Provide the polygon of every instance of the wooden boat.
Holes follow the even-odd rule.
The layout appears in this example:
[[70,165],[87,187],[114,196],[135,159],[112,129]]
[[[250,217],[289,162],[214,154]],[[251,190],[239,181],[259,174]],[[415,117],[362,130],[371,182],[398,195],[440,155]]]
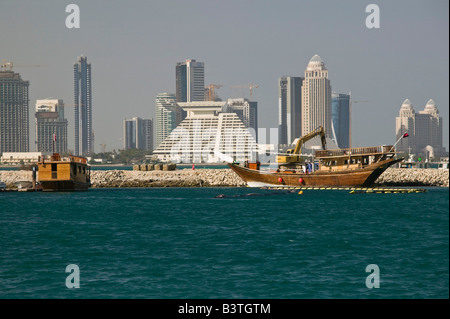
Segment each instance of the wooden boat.
[[[380,175],[390,166],[402,160],[394,158],[395,153],[394,146],[386,145],[375,147],[368,147],[326,150],[326,141],[324,128],[320,127],[315,130],[301,137],[297,141],[294,149],[289,149],[285,154],[277,155],[277,164],[275,168],[261,169],[260,163],[244,163],[243,167],[238,163],[228,163],[229,167],[235,172],[250,186],[258,187],[269,186],[324,187],[367,187],[373,184]],[[320,135],[323,149],[315,151],[315,161],[307,162],[301,158],[301,147],[307,141]]]
[[252,163],[241,165],[238,163],[228,163],[228,166],[244,180],[250,187],[273,186],[319,187],[370,187],[376,180],[387,168],[403,159],[395,159],[393,156],[392,146],[380,146],[374,147],[343,149],[335,150],[316,151],[315,157],[318,161],[310,164],[316,164],[316,168],[305,172],[305,168],[308,163],[299,163],[294,167],[283,167],[262,169],[259,164]]
[[91,184],[90,181],[90,168],[87,164],[87,159],[83,157],[73,156],[61,157],[59,153],[54,153],[48,158],[42,157],[38,164],[38,183],[40,188],[41,186],[43,191],[83,191],[87,190]]

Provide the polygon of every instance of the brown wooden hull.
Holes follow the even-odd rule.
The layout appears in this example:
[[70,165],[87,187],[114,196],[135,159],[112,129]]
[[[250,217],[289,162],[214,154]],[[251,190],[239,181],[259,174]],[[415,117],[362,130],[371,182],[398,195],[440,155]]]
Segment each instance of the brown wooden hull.
[[40,185],[43,191],[53,191],[57,192],[70,191],[86,191],[89,189],[90,183],[82,183],[76,182],[69,180],[66,181],[42,181],[41,180]]
[[391,159],[372,164],[364,168],[358,169],[332,172],[324,171],[318,171],[311,173],[294,173],[270,171],[258,170],[251,169],[239,166],[235,164],[228,164],[228,166],[244,180],[250,186],[256,187],[267,186],[285,186],[308,187],[370,187],[380,175],[390,166],[402,160],[400,159]]

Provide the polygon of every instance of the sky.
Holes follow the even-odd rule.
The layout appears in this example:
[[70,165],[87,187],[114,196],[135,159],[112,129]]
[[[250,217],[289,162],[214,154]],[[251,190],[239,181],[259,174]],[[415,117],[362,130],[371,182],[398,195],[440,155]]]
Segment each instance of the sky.
[[[123,148],[123,119],[132,117],[155,118],[155,98],[158,93],[167,92],[175,93],[175,64],[189,58],[205,63],[205,85],[214,84],[224,85],[217,92],[220,98],[249,97],[249,89],[233,87],[251,84],[260,86],[253,89],[252,99],[258,102],[258,127],[268,129],[278,127],[278,78],[282,76],[303,76],[308,62],[314,54],[320,55],[328,70],[333,92],[352,94],[352,146],[371,146],[395,143],[395,119],[404,100],[408,97],[416,112],[423,109],[430,98],[434,99],[444,123],[443,147],[449,148],[449,2],[445,0],[398,0],[394,1],[332,0],[226,0],[164,0],[152,1],[130,0],[73,0],[69,2],[53,0],[0,0],[0,60],[14,63],[14,71],[30,82],[30,124],[34,123],[35,100],[50,97],[63,99],[66,104],[65,115],[69,122],[68,133],[69,150],[74,148],[73,73],[73,64],[79,55],[85,55],[92,66],[93,126],[95,137],[95,152],[101,152],[101,144],[106,144],[106,152]],[[66,28],[66,6],[71,3],[78,4],[80,11],[80,28]],[[372,13],[365,10],[368,4],[379,5],[380,28],[366,28],[366,18]],[[34,128],[30,127],[30,151],[34,151]]]

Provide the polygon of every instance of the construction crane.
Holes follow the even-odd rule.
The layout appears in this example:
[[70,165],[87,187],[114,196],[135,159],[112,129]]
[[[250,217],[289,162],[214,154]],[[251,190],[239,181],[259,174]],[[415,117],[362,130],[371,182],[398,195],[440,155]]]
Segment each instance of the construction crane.
[[4,71],[8,69],[9,67],[9,71],[12,71],[13,67],[43,67],[48,65],[33,64],[25,65],[27,64],[20,65],[22,64],[15,64],[14,66],[13,62],[6,62],[4,59],[0,64],[0,71]]
[[348,94],[350,95],[349,108],[349,147],[352,147],[352,127],[351,123],[352,115],[352,104],[355,103],[366,103],[370,101],[364,100],[359,100],[353,101],[351,97],[351,92]]
[[233,86],[233,88],[249,88],[250,92],[250,101],[252,101],[252,92],[253,88],[258,88],[259,86],[260,85],[251,84],[247,84],[249,85],[245,85]]
[[215,89],[217,88],[218,89],[222,87],[224,85],[216,84],[211,84],[205,88],[208,89],[208,101],[216,101]]
[[321,138],[322,148],[326,150],[326,140],[324,127],[320,126],[318,128],[309,133],[305,135],[300,137],[297,142],[294,149],[288,149],[286,152],[287,155],[278,155],[276,159],[277,163],[282,164],[292,165],[300,162],[301,147],[302,147],[304,143],[317,136],[320,135]]

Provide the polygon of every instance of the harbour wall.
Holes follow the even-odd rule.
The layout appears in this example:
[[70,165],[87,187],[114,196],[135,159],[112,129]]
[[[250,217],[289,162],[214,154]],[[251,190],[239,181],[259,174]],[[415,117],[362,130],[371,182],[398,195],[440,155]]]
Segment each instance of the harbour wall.
[[[242,179],[229,169],[194,169],[196,170],[182,169],[184,170],[162,171],[158,170],[148,171],[112,170],[103,171],[99,170],[95,170],[91,171],[91,182],[93,188],[139,187],[222,187],[226,186],[233,187],[246,185]],[[449,187],[449,170],[435,169],[411,169],[389,168],[377,179],[375,186],[434,186]],[[21,181],[32,181],[32,171],[0,171],[0,180],[6,183],[8,188],[16,188],[15,183]]]

